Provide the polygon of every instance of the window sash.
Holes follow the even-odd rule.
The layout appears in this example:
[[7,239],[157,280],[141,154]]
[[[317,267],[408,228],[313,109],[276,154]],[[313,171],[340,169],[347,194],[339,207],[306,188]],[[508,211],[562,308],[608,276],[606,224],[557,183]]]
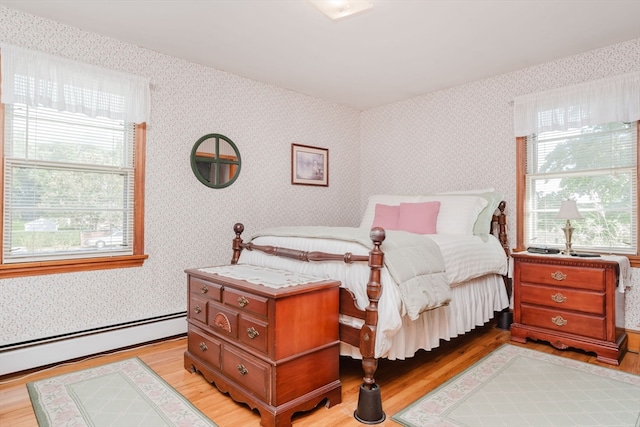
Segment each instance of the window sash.
[[[637,254],[638,245],[637,238],[637,148],[638,144],[637,123],[583,128],[579,133],[574,130],[561,133],[551,133],[529,136],[526,140],[525,200],[524,219],[524,245],[559,247],[564,247],[565,238],[562,229],[566,221],[555,218],[562,200],[575,199],[583,219],[571,221],[575,229],[572,240],[574,249],[619,254]],[[587,144],[582,150],[580,143],[598,145],[591,153]],[[573,143],[573,152],[561,150],[563,142],[569,148]],[[547,156],[556,155],[556,163],[549,162]],[[556,140],[556,154],[551,148]],[[562,159],[570,159],[566,165],[562,163]],[[541,163],[547,168],[540,168]]]
[[[62,113],[44,108],[28,108],[22,105],[6,106],[4,190],[5,201],[3,224],[3,264],[13,263],[126,255],[133,255],[134,227],[134,160],[135,138],[134,125],[102,119],[92,119],[72,113]],[[68,144],[64,135],[72,135],[67,138],[82,142]],[[104,134],[113,142],[105,144]],[[63,154],[55,153],[62,146]],[[65,127],[64,123],[72,123],[71,127]]]

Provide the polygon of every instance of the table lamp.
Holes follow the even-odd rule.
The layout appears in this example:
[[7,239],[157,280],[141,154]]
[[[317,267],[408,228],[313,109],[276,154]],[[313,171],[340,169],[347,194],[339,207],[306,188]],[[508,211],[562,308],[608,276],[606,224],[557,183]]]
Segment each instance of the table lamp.
[[566,200],[561,202],[561,206],[559,211],[555,218],[560,219],[566,219],[566,224],[564,228],[561,229],[564,231],[566,242],[566,246],[564,251],[562,251],[562,254],[568,255],[574,252],[572,249],[572,236],[574,229],[571,225],[571,219],[581,219],[583,218],[577,209],[576,201],[570,200]]

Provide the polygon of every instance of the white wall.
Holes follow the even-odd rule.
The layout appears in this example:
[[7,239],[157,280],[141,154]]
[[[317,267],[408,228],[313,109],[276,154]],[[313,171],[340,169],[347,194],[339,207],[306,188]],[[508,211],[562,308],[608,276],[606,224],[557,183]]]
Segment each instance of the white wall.
[[[419,193],[435,191],[493,187],[503,194],[506,200],[510,243],[515,246],[515,139],[513,135],[513,109],[511,101],[517,96],[640,70],[640,38],[623,43],[503,75],[463,85],[362,112],[361,156],[362,174],[361,210],[365,207],[368,196],[372,194]],[[626,328],[640,330],[640,269],[633,269],[631,288],[626,295]],[[384,159],[385,168],[366,165],[381,165]]]
[[[231,255],[232,225],[239,220],[246,224],[246,235],[266,226],[288,224],[358,225],[368,195],[375,193],[410,193],[494,186],[505,195],[512,217],[515,200],[515,152],[510,101],[517,95],[640,69],[640,39],[510,74],[468,84],[361,113],[340,106],[163,55],[6,8],[0,7],[0,41],[152,78],[152,114],[147,135],[146,224],[145,243],[149,259],[143,267],[1,280],[0,287],[0,346],[184,311],[186,306],[185,268],[227,263]],[[229,136],[240,149],[243,162],[240,178],[229,188],[216,190],[205,187],[193,176],[189,163],[189,152],[199,136],[215,132]],[[330,186],[326,188],[290,185],[290,143],[318,146],[330,149]],[[627,293],[627,327],[640,329],[639,273],[634,269],[633,290]]]

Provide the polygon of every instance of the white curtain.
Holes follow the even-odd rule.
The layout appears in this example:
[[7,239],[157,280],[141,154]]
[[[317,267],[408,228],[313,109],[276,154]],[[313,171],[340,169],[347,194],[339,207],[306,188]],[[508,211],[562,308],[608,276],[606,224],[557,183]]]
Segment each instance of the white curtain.
[[2,85],[1,101],[5,104],[19,103],[34,107],[47,107],[62,111],[84,114],[93,118],[102,117],[136,123],[148,122],[150,114],[150,100],[149,79],[55,56],[9,45],[1,44],[0,50]]
[[625,74],[571,86],[515,98],[514,103],[514,129],[516,137],[525,136],[555,130],[565,130],[587,126],[593,126],[617,121],[630,122],[640,120],[640,71]]

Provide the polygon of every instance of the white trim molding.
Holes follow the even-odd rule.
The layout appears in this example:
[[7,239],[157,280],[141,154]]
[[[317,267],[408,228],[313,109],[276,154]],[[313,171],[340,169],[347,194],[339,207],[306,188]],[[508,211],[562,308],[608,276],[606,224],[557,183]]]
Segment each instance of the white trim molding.
[[182,313],[170,318],[158,319],[106,330],[92,332],[76,336],[13,348],[0,352],[0,376],[62,362],[153,341],[187,333],[186,314]]

